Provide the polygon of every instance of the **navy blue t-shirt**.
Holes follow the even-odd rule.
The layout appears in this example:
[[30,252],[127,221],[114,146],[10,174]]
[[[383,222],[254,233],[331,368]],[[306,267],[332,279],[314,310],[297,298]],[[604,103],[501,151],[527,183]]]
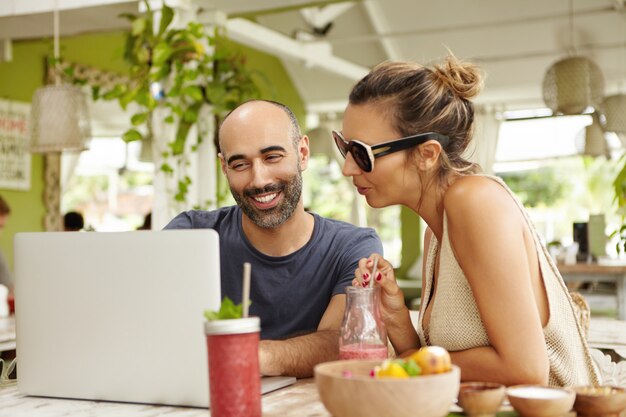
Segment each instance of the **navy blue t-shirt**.
[[333,295],[344,293],[344,287],[350,286],[360,258],[367,257],[375,252],[382,254],[382,243],[372,228],[358,228],[348,223],[329,219],[314,214],[314,231],[309,242],[294,253],[281,257],[268,256],[255,249],[246,238],[242,228],[242,211],[237,205],[212,211],[189,211],[180,213],[164,229],[183,229],[210,228],[216,230],[220,237],[221,297],[227,296],[238,303],[242,296],[243,262],[250,262],[252,266],[250,297],[251,301],[250,314],[261,318],[261,339],[280,339],[315,331]]

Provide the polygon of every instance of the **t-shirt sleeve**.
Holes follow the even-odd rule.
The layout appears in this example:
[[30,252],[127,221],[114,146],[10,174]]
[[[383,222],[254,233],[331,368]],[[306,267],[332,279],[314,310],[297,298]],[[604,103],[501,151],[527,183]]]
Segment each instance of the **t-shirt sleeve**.
[[163,230],[172,229],[188,229],[193,228],[192,220],[188,212],[182,212],[171,220],[164,228]]
[[359,229],[359,234],[346,245],[342,259],[341,272],[333,290],[332,295],[345,294],[345,287],[351,286],[354,276],[354,272],[357,268],[360,259],[369,257],[373,253],[384,255],[382,243],[380,239],[373,229],[369,228]]

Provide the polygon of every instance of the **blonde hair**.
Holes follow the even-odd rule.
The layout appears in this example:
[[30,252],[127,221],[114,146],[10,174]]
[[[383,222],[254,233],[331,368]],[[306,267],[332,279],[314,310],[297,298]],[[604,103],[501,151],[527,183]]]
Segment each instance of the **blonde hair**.
[[448,136],[450,140],[441,153],[438,176],[440,181],[444,180],[451,171],[464,175],[480,172],[480,166],[465,159],[463,155],[471,140],[474,120],[474,108],[471,99],[478,95],[483,86],[483,75],[478,67],[470,63],[461,61],[452,55],[448,55],[441,64],[430,67],[408,62],[386,62],[378,65],[354,86],[349,97],[350,104],[380,103],[390,117],[393,126],[403,136],[410,136],[418,133],[435,132]]

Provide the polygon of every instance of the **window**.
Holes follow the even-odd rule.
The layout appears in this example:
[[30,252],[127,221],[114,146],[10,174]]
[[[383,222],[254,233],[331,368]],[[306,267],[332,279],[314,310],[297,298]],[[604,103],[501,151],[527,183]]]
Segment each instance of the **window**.
[[119,138],[94,138],[91,142],[90,149],[81,153],[80,156],[64,154],[62,160],[62,172],[71,172],[68,182],[62,189],[61,213],[73,210],[83,214],[86,228],[98,231],[117,231],[134,230],[143,224],[144,218],[152,209],[153,195],[153,163],[139,161],[140,149],[140,142],[126,143]]
[[[607,236],[621,224],[613,201],[614,195],[612,184],[620,165],[618,160],[623,151],[619,139],[615,134],[605,134],[612,158],[584,156],[584,128],[593,122],[590,115],[551,117],[541,117],[545,110],[536,110],[523,114],[523,120],[509,120],[502,123],[494,167],[496,174],[502,177],[525,205],[539,233],[546,242],[558,241],[565,245],[573,243],[573,222],[587,222],[590,215],[604,214],[607,227],[605,232]],[[607,243],[607,254],[615,255],[614,244]],[[515,114],[507,114],[505,118],[519,116]]]

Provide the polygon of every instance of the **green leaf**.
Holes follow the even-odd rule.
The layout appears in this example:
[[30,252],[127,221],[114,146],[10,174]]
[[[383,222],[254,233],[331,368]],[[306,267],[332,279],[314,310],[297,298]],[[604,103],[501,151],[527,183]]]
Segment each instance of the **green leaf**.
[[226,92],[226,88],[223,84],[219,83],[212,83],[207,86],[206,90],[206,94],[210,102],[216,104],[221,102],[223,97]]
[[134,55],[136,58],[136,62],[143,65],[143,64],[147,64],[150,60],[150,50],[146,47],[142,45],[141,44],[138,48],[138,49]]
[[123,95],[126,91],[127,87],[125,85],[121,84],[116,84],[113,88],[113,89],[106,92],[102,97],[105,100],[112,100],[118,98]]
[[134,114],[131,118],[131,123],[133,126],[137,126],[142,124],[146,122],[148,115],[148,113],[136,113],[138,114]]
[[197,121],[199,110],[195,107],[197,106],[192,106],[184,111],[183,116],[183,120],[191,124],[195,123]]
[[133,14],[129,13],[122,13],[118,15],[118,18],[123,18],[131,22],[132,22],[137,19],[137,16]]
[[95,102],[100,96],[100,92],[101,88],[99,85],[96,85],[92,86],[92,98]]
[[146,30],[147,21],[144,17],[139,17],[132,21],[132,27],[131,31],[132,35],[137,36],[144,32],[145,28]]
[[127,106],[132,102],[135,101],[139,90],[137,87],[136,89],[130,90],[125,93],[119,97],[118,101],[122,109],[126,110]]
[[134,129],[129,129],[123,134],[122,139],[126,142],[130,142],[140,140],[144,137],[143,136],[138,130]]
[[185,143],[190,129],[193,124],[183,121],[181,121],[177,130],[175,141],[171,145],[173,155],[181,155],[184,151]]
[[161,11],[161,18],[159,27],[158,36],[161,36],[166,30],[172,21],[174,16],[174,12],[173,9],[168,6],[164,3],[162,8]]
[[182,93],[190,97],[192,100],[197,101],[203,101],[204,97],[201,88],[197,86],[193,85],[186,87],[182,89]]
[[[243,309],[242,304],[235,305],[233,301],[229,297],[224,297],[221,304],[219,311],[205,310],[204,313],[205,318],[210,321],[213,320],[218,320],[233,319],[242,318],[243,314]],[[248,306],[252,304],[249,302]]]
[[167,174],[171,174],[175,172],[174,171],[172,167],[167,163],[162,163],[160,169],[163,172]]
[[172,115],[168,116],[163,120],[166,123],[170,124],[174,123],[174,116]]
[[173,49],[170,45],[165,42],[159,42],[154,49],[153,54],[153,65],[157,66],[158,65],[163,65],[170,57],[172,55]]
[[71,66],[69,67],[68,67],[63,70],[64,74],[71,78],[75,77],[74,76],[75,70],[75,68]]

